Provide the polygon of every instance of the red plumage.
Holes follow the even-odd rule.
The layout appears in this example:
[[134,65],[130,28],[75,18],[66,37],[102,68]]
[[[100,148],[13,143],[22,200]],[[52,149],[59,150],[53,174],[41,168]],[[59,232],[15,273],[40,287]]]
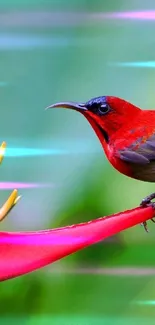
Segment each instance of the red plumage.
[[[92,126],[96,133],[104,149],[106,155],[109,161],[113,166],[116,169],[120,172],[130,177],[145,181],[154,182],[155,180],[155,111],[151,111],[143,110],[119,98],[107,96],[106,100],[111,109],[108,114],[101,116],[95,115],[90,110],[83,113]],[[107,132],[109,140],[107,142],[102,133],[102,129]]]
[[49,107],[64,107],[76,110],[82,113],[87,119],[96,133],[102,145],[106,155],[109,161],[113,166],[116,169],[120,172],[130,177],[144,181],[155,182],[155,111],[151,110],[143,110],[120,98],[109,96],[101,96],[92,99],[85,103],[78,103],[68,102],[58,103]]
[[[144,181],[155,182],[155,111],[149,110],[143,110],[124,100],[116,97],[108,96],[99,96],[101,97],[94,98],[85,103],[63,102],[49,106],[48,108],[59,107],[63,107],[73,109],[82,113],[87,119],[96,133],[101,143],[107,157],[112,166],[121,173],[133,178]],[[142,200],[141,205],[144,206],[152,205],[151,200],[155,198],[155,192]],[[144,221],[144,227],[147,232],[147,225]]]

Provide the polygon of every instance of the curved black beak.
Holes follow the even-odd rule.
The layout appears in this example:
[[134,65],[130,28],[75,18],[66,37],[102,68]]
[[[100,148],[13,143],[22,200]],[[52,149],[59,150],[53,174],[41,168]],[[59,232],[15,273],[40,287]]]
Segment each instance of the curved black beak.
[[86,108],[84,103],[66,102],[59,102],[54,104],[53,104],[45,108],[45,110],[52,108],[54,108],[58,107],[71,109],[79,111],[85,111],[88,109]]

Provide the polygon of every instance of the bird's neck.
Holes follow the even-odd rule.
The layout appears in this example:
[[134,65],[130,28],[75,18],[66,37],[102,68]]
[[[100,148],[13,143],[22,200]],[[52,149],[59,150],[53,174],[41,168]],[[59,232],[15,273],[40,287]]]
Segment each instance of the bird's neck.
[[106,130],[108,129],[102,127],[89,115],[85,115],[85,116],[95,132],[101,143],[105,151],[106,151],[107,146],[109,142],[110,138],[109,130]]
[[85,116],[91,125],[99,139],[106,154],[107,154],[110,149],[110,146],[112,141],[111,139],[115,138],[115,134],[117,134],[124,126],[130,124],[132,127],[133,120],[138,119],[142,111],[138,108],[132,105],[130,105],[129,109],[124,112],[124,114],[119,113],[114,111],[113,113],[106,116],[105,115],[103,120],[100,120],[98,116],[92,116],[91,113],[89,115],[85,113]]

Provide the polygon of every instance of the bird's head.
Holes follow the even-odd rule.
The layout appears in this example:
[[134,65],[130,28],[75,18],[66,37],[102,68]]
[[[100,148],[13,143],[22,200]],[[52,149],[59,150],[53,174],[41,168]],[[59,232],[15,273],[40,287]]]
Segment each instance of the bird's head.
[[103,145],[103,141],[104,142],[108,143],[111,135],[112,135],[122,127],[127,121],[131,121],[140,110],[139,108],[122,99],[117,97],[107,96],[102,96],[91,99],[85,103],[66,102],[62,102],[56,103],[46,108],[62,107],[75,110],[83,114],[87,119],[93,128],[100,140]]

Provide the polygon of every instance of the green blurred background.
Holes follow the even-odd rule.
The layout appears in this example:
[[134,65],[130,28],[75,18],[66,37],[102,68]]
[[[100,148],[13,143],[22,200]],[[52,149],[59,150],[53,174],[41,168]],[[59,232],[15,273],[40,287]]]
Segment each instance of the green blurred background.
[[[23,198],[1,226],[1,230],[33,230],[57,227],[88,220],[137,206],[143,197],[155,190],[155,185],[129,179],[115,171],[106,160],[97,137],[86,120],[78,113],[61,109],[45,112],[44,108],[48,105],[61,100],[84,101],[100,95],[112,95],[124,98],[143,108],[155,108],[154,88],[155,69],[118,68],[108,63],[120,61],[152,61],[155,57],[155,49],[154,34],[155,22],[130,20],[99,19],[97,13],[114,12],[112,11],[155,10],[155,1],[121,0],[116,1],[82,0],[0,0],[0,94],[1,116],[1,141],[6,140],[9,147],[31,147],[51,149],[55,148],[60,151],[58,155],[12,158],[6,157],[0,169],[1,181],[24,182],[50,182],[54,184],[54,188],[19,190]],[[62,325],[135,324],[154,324],[155,310],[155,229],[153,224],[149,223],[150,234],[146,234],[142,227],[138,226],[123,232],[112,238],[77,253],[39,271],[0,284],[0,302],[1,324],[32,324],[41,325],[58,324]],[[1,202],[5,200],[10,191],[1,191]],[[63,149],[68,152],[63,155]]]

